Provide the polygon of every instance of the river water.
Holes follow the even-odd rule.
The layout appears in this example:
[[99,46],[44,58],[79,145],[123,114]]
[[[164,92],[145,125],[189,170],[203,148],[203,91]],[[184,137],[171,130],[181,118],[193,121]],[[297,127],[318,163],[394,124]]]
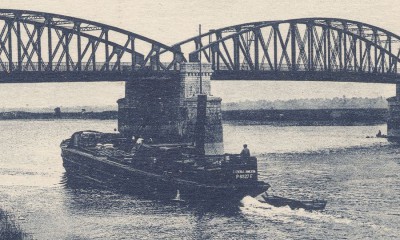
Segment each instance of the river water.
[[313,198],[326,199],[328,203],[325,210],[316,212],[273,207],[246,196],[239,204],[234,206],[222,204],[217,205],[180,203],[145,198],[95,186],[78,187],[68,184],[60,155],[59,143],[75,131],[89,129],[109,132],[116,127],[116,121],[86,120],[60,120],[56,121],[0,121],[1,134],[0,171],[0,207],[12,213],[21,227],[35,239],[267,239],[397,239],[400,234],[400,148],[387,143],[385,139],[367,138],[386,126],[285,126],[224,124],[224,138],[226,152],[240,152],[242,143],[247,143],[252,153],[258,157],[260,178],[272,184],[271,192],[277,195],[296,198]]

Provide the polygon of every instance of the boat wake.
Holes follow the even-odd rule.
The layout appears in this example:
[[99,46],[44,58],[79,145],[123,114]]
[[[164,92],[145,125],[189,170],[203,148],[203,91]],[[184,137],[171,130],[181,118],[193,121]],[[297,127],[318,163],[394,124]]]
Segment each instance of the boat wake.
[[307,211],[303,209],[298,209],[292,210],[289,206],[279,207],[275,207],[267,203],[263,203],[252,197],[246,195],[241,201],[241,205],[240,209],[243,215],[250,218],[253,217],[261,217],[265,218],[274,222],[293,223],[301,225],[305,222],[313,221],[322,222],[332,222],[344,224],[351,224],[351,220],[338,216],[329,215],[325,213],[319,212],[313,212]]

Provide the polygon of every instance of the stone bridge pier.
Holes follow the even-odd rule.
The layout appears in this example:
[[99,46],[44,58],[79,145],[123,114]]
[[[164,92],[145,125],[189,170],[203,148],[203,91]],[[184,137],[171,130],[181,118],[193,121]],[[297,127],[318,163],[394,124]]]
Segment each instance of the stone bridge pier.
[[400,83],[399,81],[396,85],[396,96],[387,99],[389,108],[389,114],[387,124],[387,132],[388,140],[392,142],[396,142],[400,143]]
[[396,87],[396,96],[387,99],[389,106],[389,114],[387,124],[387,132],[388,140],[392,142],[395,142],[400,143],[400,80],[397,80]]
[[[155,80],[143,80],[137,79],[126,82],[125,93],[125,98],[118,99],[118,128],[121,133],[129,137],[132,136],[141,137],[145,139],[152,139],[154,143],[194,143],[197,117],[197,96],[200,92],[200,63],[185,63],[181,65],[180,76],[173,79],[167,79],[159,78]],[[221,98],[210,95],[211,89],[210,78],[212,73],[211,64],[204,64],[203,62],[201,71],[202,77],[202,92],[207,95],[206,114],[205,141],[205,152],[207,155],[224,154],[223,141],[223,135],[221,109]]]

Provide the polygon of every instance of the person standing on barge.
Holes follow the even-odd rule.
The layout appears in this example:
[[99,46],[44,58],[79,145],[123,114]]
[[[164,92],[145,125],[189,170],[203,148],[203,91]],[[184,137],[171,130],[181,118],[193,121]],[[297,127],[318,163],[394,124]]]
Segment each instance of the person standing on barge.
[[241,157],[246,158],[250,157],[250,151],[247,147],[247,144],[244,144],[243,147],[243,149],[240,154]]

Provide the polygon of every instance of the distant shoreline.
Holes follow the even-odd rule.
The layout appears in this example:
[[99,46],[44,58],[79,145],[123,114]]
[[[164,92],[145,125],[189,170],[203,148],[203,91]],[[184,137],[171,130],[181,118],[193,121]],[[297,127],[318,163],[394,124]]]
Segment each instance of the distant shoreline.
[[246,124],[260,124],[260,123],[276,125],[366,125],[386,123],[388,115],[388,109],[297,109],[295,110],[241,110],[223,111],[223,117],[224,121],[242,122]]
[[[366,125],[386,123],[388,113],[387,109],[378,108],[368,109],[359,108],[357,109],[298,109],[292,110],[284,109],[280,110],[276,109],[272,110],[267,109],[251,110],[236,110],[222,111],[223,121],[228,123],[243,124],[261,124],[284,125]],[[93,119],[102,120],[118,120],[118,111],[88,112],[64,112],[57,115],[51,112],[40,113],[20,111],[14,111],[12,112],[0,112],[0,120],[46,120],[69,119],[74,119],[89,120]]]

